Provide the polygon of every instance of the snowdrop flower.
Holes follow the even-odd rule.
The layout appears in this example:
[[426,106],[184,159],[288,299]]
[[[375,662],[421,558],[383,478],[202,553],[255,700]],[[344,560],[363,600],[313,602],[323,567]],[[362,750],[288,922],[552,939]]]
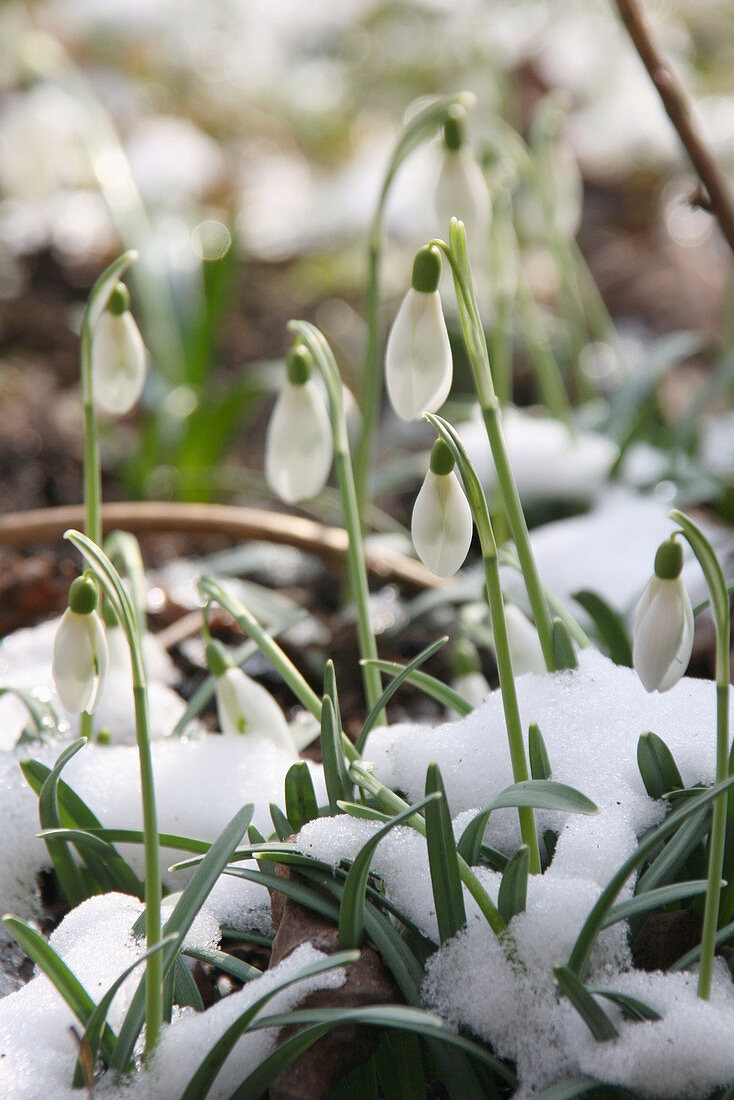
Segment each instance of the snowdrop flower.
[[521,676],[527,673],[543,674],[546,670],[546,666],[539,637],[537,631],[531,622],[516,605],[507,603],[504,608],[509,647],[513,670],[515,676]]
[[320,492],[328,478],[333,458],[333,438],[330,420],[322,394],[310,376],[311,370],[309,354],[303,346],[295,345],[290,351],[286,360],[287,382],[277,399],[268,428],[266,438],[265,475],[269,486],[280,499],[289,504],[312,498]]
[[431,454],[429,470],[416,499],[412,516],[411,530],[414,546],[423,563],[439,577],[449,578],[461,567],[469,551],[473,530],[473,519],[470,507],[454,471],[454,460],[448,445],[440,439],[434,444]]
[[654,575],[649,582],[637,608],[633,631],[633,665],[647,691],[666,691],[673,687],[683,675],[687,667],[693,647],[694,621],[690,599],[680,577],[683,563],[682,548],[671,537],[659,547],[655,560]]
[[464,110],[460,108],[446,119],[443,132],[444,157],[436,189],[435,200],[436,211],[441,227],[447,227],[454,216],[464,222],[469,247],[477,250],[480,256],[486,244],[491,220],[491,202],[488,188],[482,171],[465,139]]
[[91,350],[93,402],[98,410],[113,416],[122,416],[129,412],[139,399],[145,383],[146,367],[146,352],[140,332],[129,310],[129,293],[124,284],[118,283],[94,331]]
[[436,249],[428,247],[418,251],[414,261],[411,285],[399,309],[388,338],[385,357],[386,386],[390,401],[397,415],[407,421],[418,419],[426,412],[437,412],[448,396],[452,381],[452,360],[449,340],[438,291],[441,269],[440,255]]
[[100,700],[104,687],[108,663],[108,653],[104,627],[97,612],[98,594],[96,585],[90,577],[80,577],[73,582],[69,591],[69,605],[61,619],[54,641],[52,672],[59,698],[65,709],[73,714],[84,712],[93,713]]
[[210,670],[216,678],[215,695],[220,728],[223,733],[261,736],[268,739],[295,757],[297,753],[285,716],[277,703],[265,689],[232,663],[223,646],[214,640],[206,645],[206,659]]

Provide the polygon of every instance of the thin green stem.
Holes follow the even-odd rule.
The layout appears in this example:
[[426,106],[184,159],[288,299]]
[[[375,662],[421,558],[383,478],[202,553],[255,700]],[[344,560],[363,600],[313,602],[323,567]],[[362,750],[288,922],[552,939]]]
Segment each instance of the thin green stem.
[[368,502],[368,481],[375,431],[379,418],[382,395],[382,367],[380,355],[381,338],[380,329],[380,281],[385,209],[392,184],[403,162],[422,142],[433,136],[452,110],[458,106],[468,108],[474,101],[472,94],[460,93],[440,98],[429,104],[412,117],[401,132],[391,155],[377,202],[368,241],[366,307],[367,341],[363,370],[360,403],[362,418],[360,434],[355,453],[354,474],[357,505],[360,517],[364,516],[365,507]]
[[460,315],[462,332],[486,429],[509,524],[528,594],[529,600],[547,669],[551,671],[555,669],[552,622],[530,543],[529,534],[516,483],[513,475],[501,426],[499,405],[495,391],[484,332],[473,289],[466,247],[466,237],[462,223],[452,218],[450,233],[450,247],[438,239],[430,243],[443,251],[451,263]]
[[[376,642],[370,619],[369,592],[362,527],[351,459],[340,375],[329,345],[319,330],[308,322],[292,321],[289,326],[308,348],[325,384],[334,444],[334,462],[348,535],[347,570],[351,594],[356,606],[358,640],[360,655],[363,659],[377,659],[378,655]],[[379,670],[372,664],[362,665],[363,686],[368,709],[374,708],[382,693],[382,684]],[[386,716],[383,710],[376,724],[385,724]]]
[[553,416],[566,425],[571,433],[576,434],[576,427],[569,398],[561,371],[546,332],[538,315],[538,308],[524,279],[520,283],[519,295],[520,309],[527,353],[533,366],[543,402]]
[[[698,526],[684,513],[674,510],[669,513],[671,519],[679,524],[701,567],[709,593],[716,635],[716,784],[723,782],[729,774],[730,611],[728,590],[719,562],[708,540]],[[725,848],[729,795],[724,793],[715,799],[713,806],[712,823],[709,839],[709,859],[701,944],[701,958],[698,983],[698,996],[707,1000],[710,994],[722,889],[722,874]]]
[[[514,782],[522,782],[530,778],[508,638],[499,570],[498,551],[485,496],[477,475],[456,432],[450,424],[438,416],[427,413],[426,418],[432,423],[451,450],[460,472],[481,544],[487,593],[495,645],[496,658]],[[532,808],[524,807],[518,810],[522,839],[529,849],[530,857],[529,869],[532,874],[540,874],[541,868],[537,831]]]
[[[146,947],[151,950],[161,940],[161,903],[162,897],[157,816],[151,751],[146,668],[132,603],[117,571],[102,550],[86,536],[74,531],[67,531],[64,536],[80,551],[111,604],[126,635],[131,657],[136,733],[141,779],[145,863]],[[151,1054],[157,1042],[163,1019],[162,953],[154,951],[146,961],[146,1055]]]

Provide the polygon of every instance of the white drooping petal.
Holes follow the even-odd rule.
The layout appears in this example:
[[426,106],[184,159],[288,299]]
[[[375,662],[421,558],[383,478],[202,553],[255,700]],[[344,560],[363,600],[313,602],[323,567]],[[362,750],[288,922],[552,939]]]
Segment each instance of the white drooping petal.
[[436,474],[429,470],[416,499],[412,516],[411,530],[414,546],[423,563],[439,577],[449,578],[461,567],[468,553],[472,541],[473,523],[471,509],[454,472],[444,475]]
[[451,685],[456,692],[468,703],[474,708],[480,705],[491,692],[490,686],[482,672],[478,671],[472,671],[458,675],[452,680]]
[[216,700],[220,728],[223,733],[254,735],[270,739],[277,745],[296,756],[297,752],[283,711],[265,688],[253,680],[239,668],[228,668],[216,681]]
[[126,310],[118,316],[106,311],[102,314],[93,335],[91,354],[92,358],[92,382],[93,400],[96,408],[110,415],[121,416],[130,411],[140,397],[145,383],[146,367],[146,352],[140,332],[130,312]]
[[62,617],[54,642],[52,673],[59,698],[65,709],[71,713],[93,712],[100,700],[104,686],[108,664],[107,646],[104,628],[97,613],[81,614],[68,609]]
[[684,674],[692,651],[694,630],[693,613],[687,592],[680,578],[668,579],[653,576],[644,592],[637,609],[633,631],[633,664],[647,692],[669,690]]
[[270,487],[279,498],[288,504],[312,498],[320,492],[328,479],[333,457],[333,444],[331,426],[323,397],[313,380],[309,379],[303,384],[286,383],[277,400],[267,429],[265,463],[265,476]]
[[436,211],[442,233],[447,233],[451,218],[455,217],[464,222],[469,250],[480,252],[486,247],[491,219],[491,202],[488,188],[482,171],[468,146],[463,145],[457,150],[446,150],[437,184],[435,198]]
[[438,292],[422,293],[410,287],[399,309],[388,338],[385,356],[385,373],[388,396],[397,415],[405,420],[419,419],[425,412],[436,412],[449,395],[452,379],[452,358],[448,335]]
[[531,622],[515,604],[505,604],[505,617],[510,653],[514,676],[520,676],[528,673],[543,674],[546,670],[546,666],[539,637],[537,631]]

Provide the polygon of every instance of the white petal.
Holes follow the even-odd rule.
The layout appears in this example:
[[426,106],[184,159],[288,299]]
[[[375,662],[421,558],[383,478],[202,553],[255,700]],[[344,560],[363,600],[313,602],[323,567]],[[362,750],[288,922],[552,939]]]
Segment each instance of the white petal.
[[447,475],[437,475],[429,470],[416,499],[412,516],[411,531],[415,549],[425,565],[440,577],[450,577],[461,567],[468,553],[472,539],[473,523],[471,510],[454,471]]
[[454,678],[451,687],[474,708],[480,705],[492,690],[482,672],[477,671],[462,674]]
[[313,380],[309,379],[304,385],[287,383],[277,399],[268,428],[266,440],[265,475],[270,488],[286,503],[293,503],[316,496],[324,486],[328,478],[333,458],[333,445],[330,421],[323,399]]
[[658,692],[664,692],[672,688],[684,675],[689,663],[693,647],[694,637],[694,621],[693,610],[687,592],[683,588],[683,598],[684,626],[680,644],[677,652],[666,674],[663,678],[658,688]]
[[422,293],[410,288],[399,309],[388,338],[385,356],[385,374],[388,396],[397,415],[405,420],[419,419],[424,412],[436,412],[448,397],[452,380],[452,360],[449,340],[438,292]]
[[130,312],[126,311],[120,315],[114,315],[106,310],[102,315],[95,330],[92,343],[92,384],[94,405],[100,410],[111,415],[121,416],[130,411],[141,395],[145,381],[146,367],[146,352],[140,332]]
[[436,188],[435,205],[442,233],[447,233],[451,218],[456,217],[464,222],[467,236],[467,244],[470,251],[480,251],[486,247],[491,218],[491,202],[488,188],[481,169],[470,149],[465,145],[456,151],[446,150]]
[[504,609],[510,652],[514,675],[519,676],[529,673],[542,674],[547,670],[538,633],[534,626],[518,607],[513,604],[507,604]]
[[[652,576],[637,608],[633,632],[633,665],[647,691],[666,690],[676,682],[680,675],[671,676],[671,670],[677,673],[679,667],[683,660],[687,643],[693,641],[692,610],[689,617],[690,601],[680,578],[670,580]],[[691,657],[689,647],[687,657]]]
[[230,668],[216,680],[216,700],[221,732],[266,737],[282,748],[296,756],[295,746],[282,710],[266,689],[246,675],[240,668]]
[[85,710],[92,713],[101,696],[107,669],[107,649],[103,626],[96,614],[82,615],[68,609],[62,617],[54,642],[52,672],[59,698],[65,709],[74,715]]

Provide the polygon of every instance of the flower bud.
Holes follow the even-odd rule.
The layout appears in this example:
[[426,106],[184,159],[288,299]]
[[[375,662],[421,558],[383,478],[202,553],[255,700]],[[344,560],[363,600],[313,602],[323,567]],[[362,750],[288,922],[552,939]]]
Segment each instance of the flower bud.
[[297,752],[283,711],[267,690],[238,668],[233,665],[223,647],[218,642],[210,642],[206,648],[207,662],[216,679],[215,695],[220,728],[223,733],[260,736],[271,740],[279,747],[296,756]]
[[518,607],[513,604],[506,604],[504,609],[506,626],[513,672],[516,677],[529,673],[542,674],[547,670],[538,633],[534,626]]
[[436,188],[435,203],[437,216],[443,232],[454,216],[464,222],[469,249],[482,250],[487,242],[491,218],[491,202],[488,188],[482,171],[465,139],[463,118],[458,115],[448,117],[444,130],[444,157]]
[[91,350],[93,403],[98,410],[114,416],[121,416],[129,412],[138,400],[144,387],[146,371],[146,352],[140,332],[129,310],[129,296],[125,284],[118,283],[105,310],[100,317],[94,332]]
[[473,520],[470,507],[453,469],[453,459],[446,444],[438,440],[432,451],[430,468],[416,499],[412,515],[411,532],[416,552],[427,567],[440,577],[449,578],[461,567],[469,551],[473,530]]
[[637,608],[633,630],[633,665],[647,691],[666,691],[673,687],[684,674],[692,652],[694,633],[694,620],[690,599],[680,577],[683,561],[682,551],[679,544],[671,538],[659,547],[655,561],[655,573],[649,582]]
[[385,373],[388,396],[397,415],[405,420],[419,419],[425,412],[436,412],[448,397],[452,381],[452,356],[438,289],[441,267],[440,258],[436,249],[424,248],[417,253],[414,263],[412,284],[399,309],[388,338],[385,356]]
[[84,712],[93,713],[102,696],[108,664],[107,642],[103,625],[96,610],[98,599],[96,586],[91,578],[81,577],[73,581],[69,594],[69,606],[62,617],[54,641],[52,672],[59,698],[65,709],[73,714]]
[[326,484],[333,459],[333,440],[330,420],[322,394],[311,378],[307,352],[297,346],[289,354],[287,362],[288,380],[278,396],[269,424],[266,437],[265,476],[272,491],[284,502],[290,504],[315,497]]

